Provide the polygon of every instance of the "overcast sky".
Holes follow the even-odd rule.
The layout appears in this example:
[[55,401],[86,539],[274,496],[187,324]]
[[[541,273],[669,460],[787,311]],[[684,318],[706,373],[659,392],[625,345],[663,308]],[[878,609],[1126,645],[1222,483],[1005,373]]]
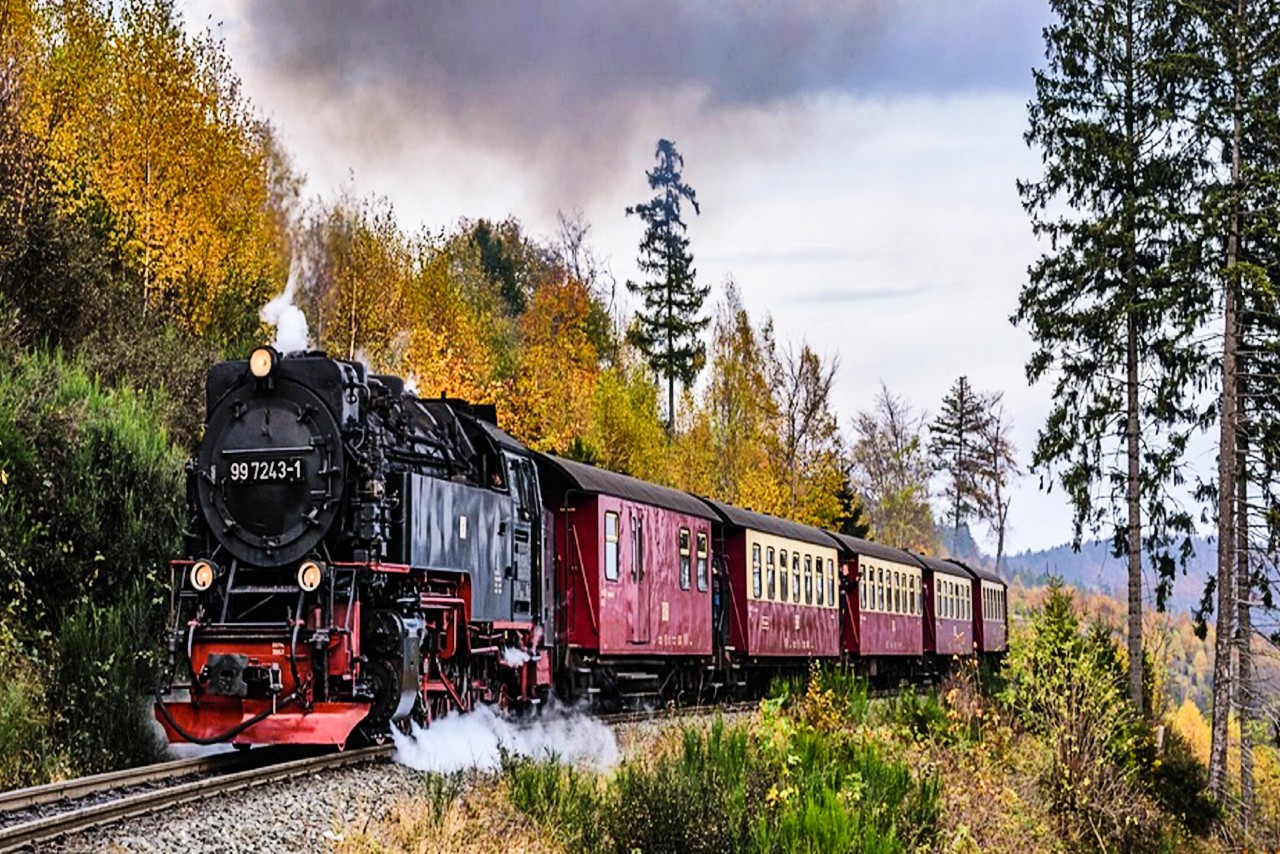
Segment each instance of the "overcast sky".
[[[460,218],[517,216],[534,235],[554,235],[557,211],[580,209],[592,225],[590,239],[620,283],[636,275],[634,259],[643,226],[622,210],[648,197],[644,174],[660,136],[675,140],[703,210],[688,229],[699,275],[719,296],[726,276],[733,275],[754,318],[771,313],[782,342],[806,340],[820,353],[841,359],[834,400],[845,430],[854,411],[871,407],[881,381],[932,415],[955,378],[966,373],[977,390],[1002,391],[1024,460],[1048,408],[1048,388],[1028,388],[1023,371],[1031,339],[1009,323],[1027,267],[1038,254],[1014,182],[1038,174],[1039,158],[1023,144],[1032,68],[1043,60],[1040,31],[1049,17],[1045,0],[797,0],[477,2],[362,0],[188,0],[179,4],[190,27],[218,26],[252,102],[273,122],[313,195],[331,196],[341,186],[391,199],[405,228],[448,228]],[[1070,514],[1058,494],[1044,495],[1032,475],[1014,493],[1008,551],[1052,546],[1070,538]]]

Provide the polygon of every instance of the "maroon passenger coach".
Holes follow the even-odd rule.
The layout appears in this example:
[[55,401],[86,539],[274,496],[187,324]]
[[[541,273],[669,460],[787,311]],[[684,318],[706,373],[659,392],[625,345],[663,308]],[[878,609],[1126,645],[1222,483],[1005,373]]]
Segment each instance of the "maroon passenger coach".
[[973,595],[973,579],[965,569],[951,561],[916,555],[916,560],[922,565],[925,602],[924,649],[926,653],[942,656],[969,655],[974,654]]
[[679,491],[561,458],[542,454],[539,467],[546,504],[553,517],[555,552],[555,637],[563,691],[571,696],[602,693],[634,700],[670,691],[673,680],[697,679],[712,655],[711,538],[713,511],[699,499]]
[[837,658],[840,654],[840,614],[837,601],[837,550],[829,535],[819,529],[704,498],[720,518],[715,546],[722,554],[728,582],[728,651],[739,658],[766,659],[780,663],[789,658]]
[[869,671],[874,677],[881,668],[881,659],[919,659],[924,652],[923,568],[911,554],[884,545],[841,534],[831,533],[840,547],[843,590],[841,598],[842,650],[848,655],[869,659]]

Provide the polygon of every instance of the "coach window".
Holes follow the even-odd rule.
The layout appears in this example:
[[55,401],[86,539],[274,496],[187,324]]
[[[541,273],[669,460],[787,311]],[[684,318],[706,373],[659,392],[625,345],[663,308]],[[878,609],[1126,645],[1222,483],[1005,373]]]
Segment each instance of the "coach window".
[[895,583],[894,588],[894,611],[899,614],[903,613],[903,575],[899,572],[894,572],[894,579]]
[[876,610],[883,613],[885,609],[885,572],[882,566],[877,569],[877,576],[875,596]]
[[919,616],[918,608],[917,587],[918,580],[917,576],[913,573],[910,580],[911,616]]
[[618,544],[619,540],[618,519],[618,513],[608,512],[605,516],[605,576],[607,580],[614,581],[619,580],[619,557]]
[[679,534],[680,574],[679,580],[681,589],[688,590],[691,584],[691,536],[688,528],[681,528]]
[[[857,578],[857,582],[859,589],[860,610],[867,611],[867,586],[868,580],[865,572],[859,572]],[[858,569],[861,570],[861,565]]]
[[788,590],[788,553],[784,550],[779,550],[779,601],[786,603],[789,595]]
[[776,581],[776,576],[775,549],[769,546],[766,553],[767,579],[767,591],[769,600],[775,600],[777,592]]
[[643,517],[631,516],[632,532],[632,579],[637,582],[643,574],[644,562],[644,542]]
[[827,563],[828,587],[828,603],[831,605],[836,605],[836,575],[833,561],[828,558]]
[[820,556],[816,558],[816,603],[820,606],[824,604],[825,578],[825,573],[823,560]]
[[761,555],[761,547],[758,543],[752,546],[753,589],[754,598],[759,599],[762,597],[762,578]]
[[708,537],[706,532],[701,531],[697,533],[697,587],[699,591],[705,592],[708,588]]
[[813,600],[812,555],[804,555],[804,600],[806,604],[812,604]]
[[802,598],[801,581],[801,556],[797,553],[793,552],[791,555],[792,577],[792,598],[794,603],[799,604]]

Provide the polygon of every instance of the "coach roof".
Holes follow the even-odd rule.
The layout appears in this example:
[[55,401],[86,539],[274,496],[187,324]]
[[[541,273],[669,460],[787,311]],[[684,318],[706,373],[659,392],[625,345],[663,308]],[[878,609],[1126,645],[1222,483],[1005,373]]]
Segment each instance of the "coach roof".
[[841,549],[852,554],[863,555],[901,564],[912,565],[916,563],[915,558],[908,553],[885,545],[834,532],[828,532],[829,536],[835,539]]
[[953,562],[932,557],[912,554],[916,561],[929,570],[963,578],[967,581],[971,581],[973,576],[963,567]]
[[954,558],[948,558],[947,562],[952,563],[967,571],[974,576],[980,579],[999,584],[1004,585],[1005,583],[998,575],[985,568],[971,565]]
[[586,493],[609,495],[710,520],[714,519],[715,514],[697,498],[675,489],[654,484],[625,475],[547,454],[542,454],[538,456],[560,473],[576,488]]
[[830,548],[835,546],[826,532],[810,526],[740,508],[736,506],[704,498],[703,501],[717,512],[724,522],[734,526],[756,530],[774,535]]

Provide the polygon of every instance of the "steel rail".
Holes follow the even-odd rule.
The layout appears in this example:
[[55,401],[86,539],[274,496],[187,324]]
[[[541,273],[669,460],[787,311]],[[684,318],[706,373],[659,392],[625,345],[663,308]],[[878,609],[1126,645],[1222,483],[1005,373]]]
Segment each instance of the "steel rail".
[[153,783],[177,777],[216,772],[269,762],[279,752],[277,748],[266,747],[253,751],[217,754],[170,761],[61,781],[0,793],[0,814],[62,801],[71,800],[122,788]]
[[280,781],[326,769],[362,763],[388,756],[395,749],[391,744],[278,763],[129,795],[110,801],[0,829],[0,852],[12,851],[120,820],[144,815],[161,809],[201,800],[207,797]]

